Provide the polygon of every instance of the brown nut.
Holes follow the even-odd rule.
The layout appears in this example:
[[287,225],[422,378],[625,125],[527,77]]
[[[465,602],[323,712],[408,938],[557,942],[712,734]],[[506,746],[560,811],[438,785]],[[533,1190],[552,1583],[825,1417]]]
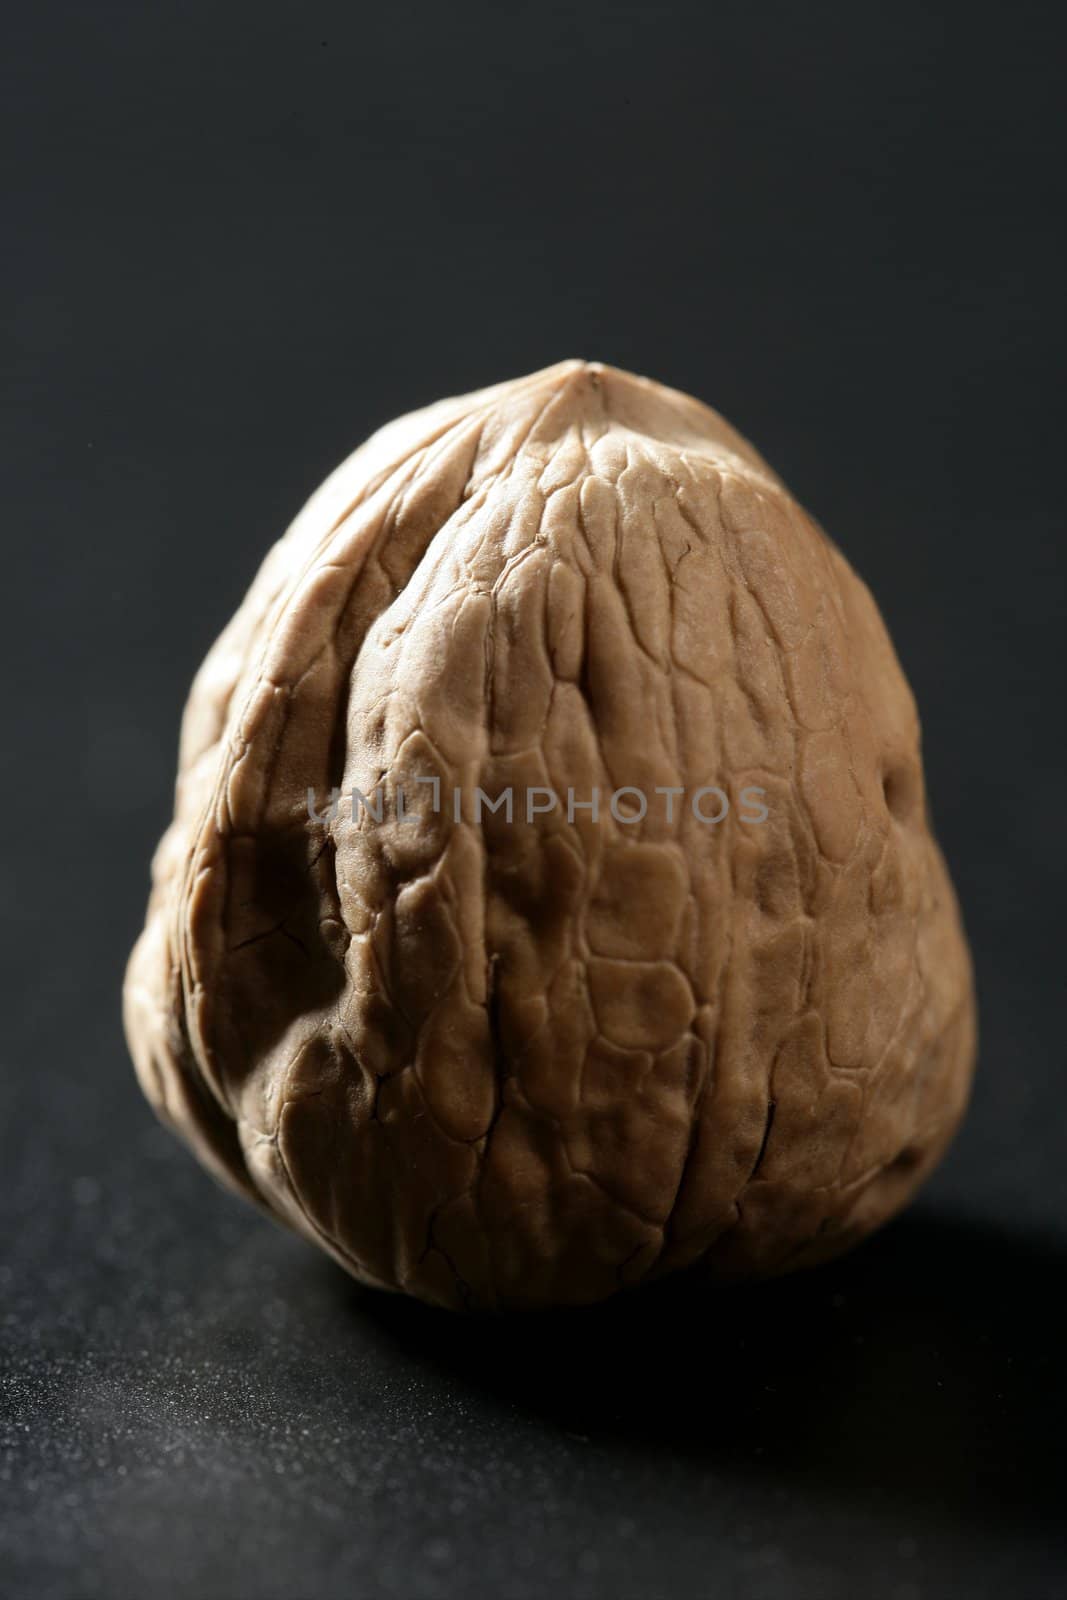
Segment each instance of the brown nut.
[[146,1096],[216,1175],[317,1242],[361,1280],[460,1308],[584,1302],[699,1261],[725,1276],[769,1274],[832,1256],[884,1221],[908,1199],[942,1154],[963,1112],[974,1060],[975,1022],[970,964],[951,886],[926,820],[916,709],[869,591],[754,450],[712,410],[679,393],[608,367],[575,361],[404,417],[374,436],[330,477],[278,543],[195,679],[183,723],[175,819],[158,848],[146,927],[131,957],[125,992],[127,1037]]

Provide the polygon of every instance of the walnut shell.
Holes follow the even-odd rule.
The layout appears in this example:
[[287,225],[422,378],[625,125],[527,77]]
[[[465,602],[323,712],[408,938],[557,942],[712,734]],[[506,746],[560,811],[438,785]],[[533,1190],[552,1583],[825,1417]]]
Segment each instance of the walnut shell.
[[916,709],[869,591],[755,451],[712,410],[679,393],[600,364],[572,362],[407,416],[378,432],[325,482],[277,545],[195,679],[183,723],[175,818],[157,851],[146,927],[131,957],[125,992],[126,1035],[150,1102],[217,1176],[309,1236],[361,1280],[459,1308],[585,1302],[698,1261],[726,1276],[770,1274],[837,1254],[897,1211],[941,1156],[965,1107],[976,1043],[971,968],[951,886],[926,820]]

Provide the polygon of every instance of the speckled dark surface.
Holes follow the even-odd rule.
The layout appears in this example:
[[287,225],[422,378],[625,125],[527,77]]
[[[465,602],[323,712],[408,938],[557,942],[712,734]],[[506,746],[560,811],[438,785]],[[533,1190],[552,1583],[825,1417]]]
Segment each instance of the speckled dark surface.
[[[9,1600],[513,1600],[1059,1600],[1067,1589],[1063,1527],[1067,1229],[1062,977],[1065,874],[1060,239],[1057,13],[1045,5],[746,6],[399,8],[45,2],[7,19],[0,108],[13,119],[0,302],[10,316],[2,589],[5,708],[0,883],[0,1594]],[[323,474],[374,425],[412,406],[576,354],[647,373],[717,404],[762,447],[874,588],[923,712],[929,792],[976,954],[982,1045],[973,1111],[918,1209],[844,1262],[803,1278],[725,1296],[678,1285],[589,1314],[472,1324],[358,1290],[324,1258],[215,1189],[142,1105],[119,1029],[121,967],[143,916],[149,855],[170,811],[178,715],[191,674],[276,533]]]
[[842,1266],[742,1295],[714,1298],[671,1287],[595,1313],[476,1324],[358,1289],[309,1249],[217,1195],[117,1089],[110,1126],[127,1134],[103,1163],[103,1117],[88,1115],[23,1163],[14,1239],[4,1271],[3,1580],[6,1594],[277,1597],[368,1595],[416,1600],[467,1595],[539,1597],[551,1588],[579,1597],[702,1595],[721,1591],[780,1597],[867,1595],[872,1597],[1062,1593],[1062,1480],[1056,1467],[1064,1433],[1062,1251],[1011,1231],[924,1214],[896,1226]]

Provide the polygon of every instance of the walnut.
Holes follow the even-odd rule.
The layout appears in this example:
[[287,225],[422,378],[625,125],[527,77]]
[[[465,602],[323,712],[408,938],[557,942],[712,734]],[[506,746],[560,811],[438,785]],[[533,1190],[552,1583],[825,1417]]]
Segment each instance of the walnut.
[[218,1177],[318,1243],[361,1280],[456,1308],[586,1302],[699,1261],[723,1277],[772,1274],[835,1255],[899,1210],[941,1156],[965,1107],[976,1042],[971,970],[951,885],[927,824],[916,709],[869,591],[750,445],[710,409],[675,391],[596,363],[576,361],[409,415],[378,432],[325,482],[277,545],[195,679],[183,722],[175,819],[158,848],[146,927],[131,957],[125,992],[126,1034],[150,1102]]

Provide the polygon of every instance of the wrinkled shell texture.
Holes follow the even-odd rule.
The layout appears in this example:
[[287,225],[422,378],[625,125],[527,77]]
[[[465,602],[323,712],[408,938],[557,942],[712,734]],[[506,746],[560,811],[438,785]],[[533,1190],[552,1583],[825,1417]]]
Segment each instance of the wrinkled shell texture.
[[[461,1309],[587,1302],[698,1261],[723,1277],[772,1274],[833,1256],[899,1210],[941,1155],[963,1113],[973,1064],[975,1027],[970,964],[951,886],[927,825],[916,709],[869,591],[754,450],[713,411],[682,394],[597,363],[575,361],[413,414],[381,430],[331,476],[275,547],[196,678],[183,721],[175,818],[157,850],[147,922],[126,975],[125,1022],[140,1081],[154,1107],[217,1176],[314,1240],[363,1281]],[[462,815],[429,806],[434,775],[447,795],[544,789],[605,797],[600,811]],[[746,823],[736,805],[713,827],[695,817],[687,797],[706,784],[735,795],[739,782],[762,788],[767,820]],[[310,819],[307,798],[406,787],[415,820],[340,806],[334,819]],[[611,815],[606,799],[624,785],[655,799],[643,818]],[[664,788],[686,790],[668,821]]]

